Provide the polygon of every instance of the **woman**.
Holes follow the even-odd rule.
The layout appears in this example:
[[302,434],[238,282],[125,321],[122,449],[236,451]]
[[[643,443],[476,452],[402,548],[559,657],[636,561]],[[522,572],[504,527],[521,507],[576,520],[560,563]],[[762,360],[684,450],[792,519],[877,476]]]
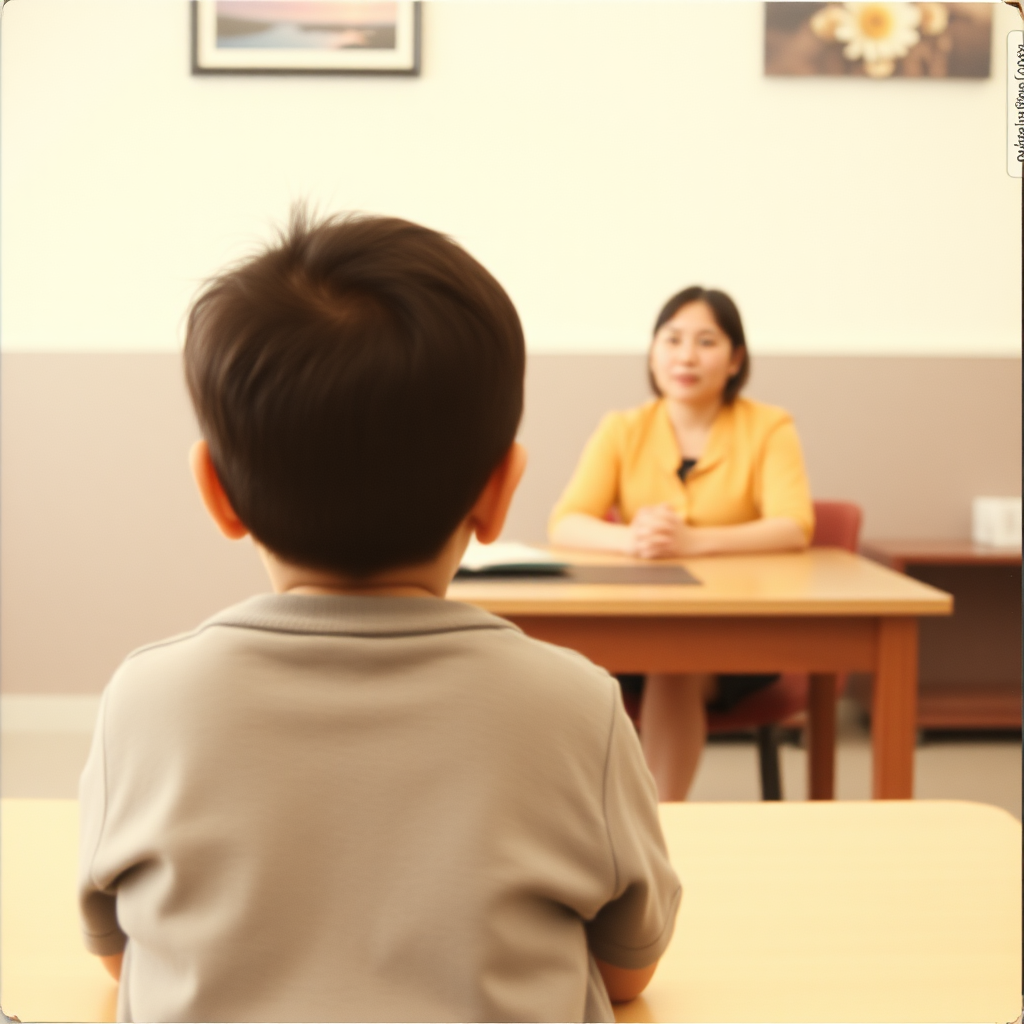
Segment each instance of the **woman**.
[[[790,416],[782,410],[737,397],[749,374],[750,362],[739,311],[727,294],[694,286],[671,297],[658,316],[648,358],[650,383],[658,398],[637,409],[608,414],[586,446],[575,474],[551,516],[548,533],[554,545],[609,551],[647,559],[749,552],[796,551],[808,546],[813,530],[813,509],[798,438]],[[695,773],[707,732],[705,704],[722,711],[777,677],[650,674],[646,680],[640,714],[641,740],[662,800],[684,800]]]

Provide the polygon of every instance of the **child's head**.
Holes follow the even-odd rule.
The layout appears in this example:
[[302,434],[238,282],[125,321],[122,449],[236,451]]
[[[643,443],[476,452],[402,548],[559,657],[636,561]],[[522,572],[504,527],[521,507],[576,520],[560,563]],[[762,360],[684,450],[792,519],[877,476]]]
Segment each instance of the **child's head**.
[[513,443],[522,411],[525,346],[518,315],[502,287],[476,260],[442,234],[403,220],[380,217],[334,217],[314,224],[300,209],[278,243],[214,278],[203,290],[189,314],[185,350],[186,379],[220,484],[238,517],[259,543],[288,562],[354,578],[427,561],[437,554],[469,512],[491,474]]

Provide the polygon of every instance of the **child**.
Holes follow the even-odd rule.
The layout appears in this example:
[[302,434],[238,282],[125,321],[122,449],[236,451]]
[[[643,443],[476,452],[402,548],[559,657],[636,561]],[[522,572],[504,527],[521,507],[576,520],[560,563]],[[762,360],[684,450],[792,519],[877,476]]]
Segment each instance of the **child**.
[[497,538],[526,460],[515,436],[521,413],[525,353],[520,321],[507,295],[483,267],[445,236],[399,219],[358,217],[312,223],[300,210],[280,243],[212,280],[189,313],[185,373],[204,438],[190,453],[193,472],[207,512],[230,539],[252,535],[275,591],[228,609],[186,634],[133,652],[107,685],[81,789],[81,905],[87,944],[120,979],[120,1020],[612,1020],[610,998],[630,998],[644,987],[670,937],[680,893],[659,832],[654,787],[613,679],[574,652],[534,641],[500,618],[443,598],[471,534],[485,543]]

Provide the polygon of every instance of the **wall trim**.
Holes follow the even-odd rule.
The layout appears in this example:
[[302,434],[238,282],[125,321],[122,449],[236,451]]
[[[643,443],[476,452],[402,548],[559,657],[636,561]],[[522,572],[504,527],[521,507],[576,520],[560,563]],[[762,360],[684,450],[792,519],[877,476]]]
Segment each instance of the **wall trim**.
[[61,733],[88,734],[93,731],[98,711],[100,695],[60,694],[5,694],[0,697],[0,734],[27,733]]

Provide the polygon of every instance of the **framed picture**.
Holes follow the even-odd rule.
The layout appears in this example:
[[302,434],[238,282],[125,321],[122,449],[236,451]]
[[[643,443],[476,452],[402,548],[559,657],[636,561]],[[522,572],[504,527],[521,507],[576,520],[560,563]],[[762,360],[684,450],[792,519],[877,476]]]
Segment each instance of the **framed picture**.
[[857,76],[881,79],[894,77],[983,78],[989,77],[992,40],[992,5],[987,3],[895,2],[825,3],[791,2],[769,2],[765,4],[765,74],[771,76]]
[[192,0],[192,73],[281,73],[418,74],[420,69],[420,4],[415,2],[336,2],[324,0]]

